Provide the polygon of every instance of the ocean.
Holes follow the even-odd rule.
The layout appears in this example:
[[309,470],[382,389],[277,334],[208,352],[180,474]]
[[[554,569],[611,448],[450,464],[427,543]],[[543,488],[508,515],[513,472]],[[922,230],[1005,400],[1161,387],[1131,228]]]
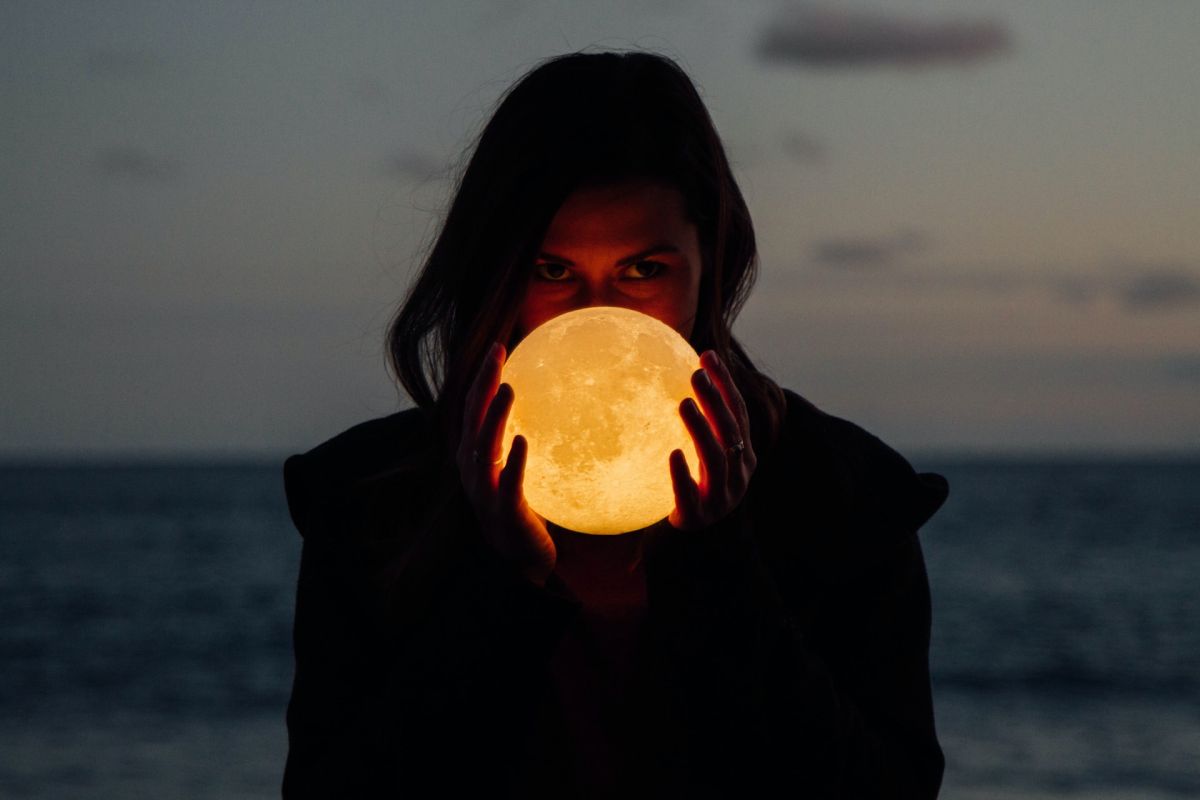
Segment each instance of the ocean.
[[[0,798],[241,798],[277,796],[286,749],[285,709],[292,675],[291,626],[300,541],[287,515],[279,463],[180,464],[0,466]],[[1200,462],[1199,458],[1171,460],[913,459],[918,469],[941,472],[951,481],[951,499],[922,531],[935,612],[931,653],[937,725],[948,763],[941,797],[974,799],[1125,798],[1200,798]]]

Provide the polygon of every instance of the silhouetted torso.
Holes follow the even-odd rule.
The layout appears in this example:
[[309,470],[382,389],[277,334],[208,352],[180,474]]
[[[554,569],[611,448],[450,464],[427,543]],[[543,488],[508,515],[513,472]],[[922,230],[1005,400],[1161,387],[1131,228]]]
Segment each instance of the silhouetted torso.
[[393,537],[399,518],[415,518],[431,489],[397,473],[396,456],[428,436],[423,421],[411,411],[363,424],[285,465],[289,507],[304,541],[296,616],[296,676],[289,711],[289,756],[283,785],[286,797],[383,796],[425,789],[482,791],[493,797],[537,795],[629,796],[661,790],[685,796],[730,796],[780,786],[811,796],[927,798],[937,795],[943,762],[934,731],[928,669],[929,595],[916,529],[945,501],[946,485],[940,476],[916,474],[903,458],[855,425],[824,414],[789,391],[787,416],[777,447],[761,456],[749,494],[737,511],[712,529],[681,533],[661,524],[643,533],[609,537],[556,533],[560,562],[544,590],[520,577],[485,546],[464,503],[444,534],[455,547],[428,569],[428,593],[403,604],[403,625],[387,611],[397,595],[392,562],[413,559]]

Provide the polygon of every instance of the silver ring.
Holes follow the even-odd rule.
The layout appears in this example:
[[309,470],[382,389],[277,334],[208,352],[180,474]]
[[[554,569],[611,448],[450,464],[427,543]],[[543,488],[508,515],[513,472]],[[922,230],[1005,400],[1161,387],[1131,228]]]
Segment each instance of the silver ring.
[[487,464],[494,465],[498,465],[503,462],[503,458],[500,458],[494,461],[490,461],[482,457],[478,449],[473,450],[473,460],[478,464],[482,465]]
[[739,439],[739,440],[726,449],[726,455],[731,456],[736,455],[740,456],[745,450],[745,444],[743,440]]

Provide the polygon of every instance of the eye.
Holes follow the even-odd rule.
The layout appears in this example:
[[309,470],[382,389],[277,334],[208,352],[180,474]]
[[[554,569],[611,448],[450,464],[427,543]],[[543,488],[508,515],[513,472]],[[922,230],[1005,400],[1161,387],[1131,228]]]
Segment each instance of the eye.
[[564,280],[568,277],[568,270],[564,265],[552,262],[539,262],[534,265],[534,269],[536,278],[547,281],[560,282]]
[[636,280],[643,280],[653,278],[659,276],[667,267],[660,262],[654,261],[641,261],[629,266],[626,272],[626,277]]

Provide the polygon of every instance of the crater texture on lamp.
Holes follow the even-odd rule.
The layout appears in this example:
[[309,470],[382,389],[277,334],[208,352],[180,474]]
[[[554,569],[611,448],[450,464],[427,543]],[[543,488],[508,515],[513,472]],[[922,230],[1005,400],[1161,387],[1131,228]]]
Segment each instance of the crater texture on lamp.
[[643,528],[667,516],[675,506],[667,457],[673,449],[682,449],[694,478],[700,474],[696,451],[677,411],[681,400],[692,395],[690,376],[699,366],[699,356],[676,331],[653,317],[627,309],[607,306],[585,308],[557,316],[528,334],[511,353],[501,377],[514,388],[514,401],[505,432],[506,453],[514,435],[522,434],[529,444],[523,492],[533,511],[561,527],[583,533],[616,534]]

